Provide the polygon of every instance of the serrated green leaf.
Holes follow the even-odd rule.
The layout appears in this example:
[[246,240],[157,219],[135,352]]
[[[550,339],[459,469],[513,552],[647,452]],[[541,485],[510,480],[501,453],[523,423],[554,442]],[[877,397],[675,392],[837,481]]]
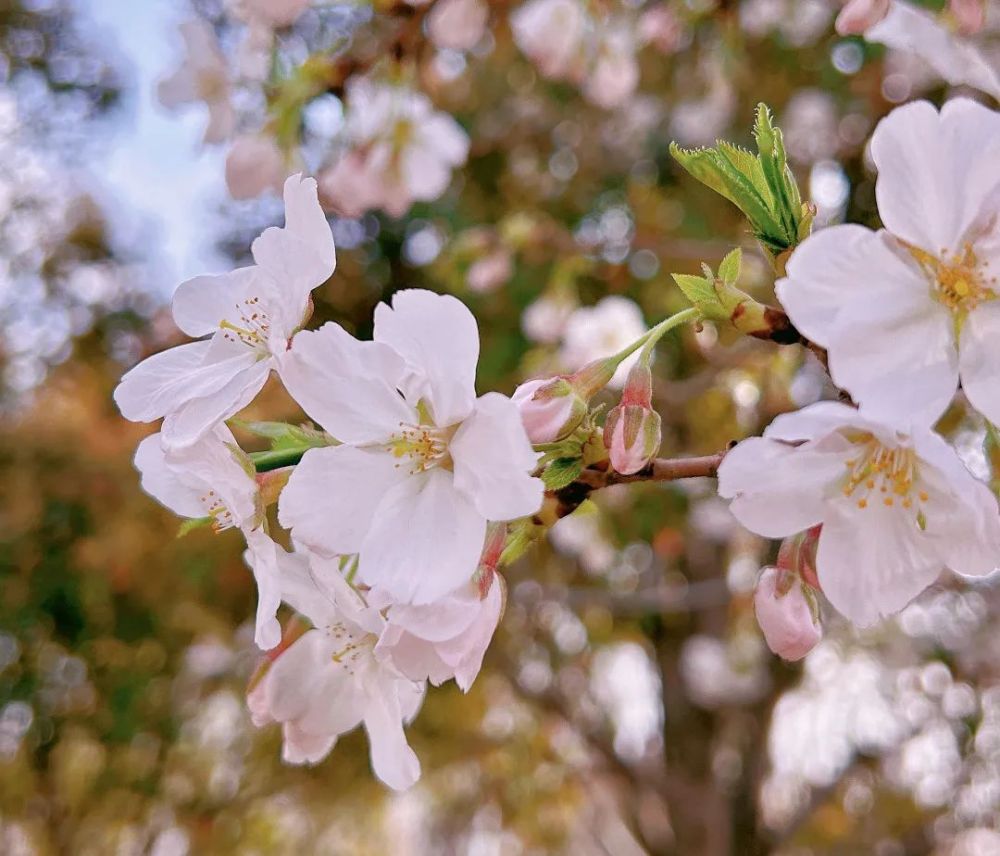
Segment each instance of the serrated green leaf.
[[717,314],[716,309],[719,303],[712,278],[681,274],[672,274],[672,277],[688,300],[708,317],[713,317]]
[[542,480],[547,490],[560,490],[575,481],[582,471],[584,462],[579,458],[559,458],[550,463],[542,473]]
[[783,230],[779,222],[771,212],[769,203],[759,193],[752,178],[744,173],[720,151],[716,149],[685,150],[672,143],[670,150],[674,158],[694,177],[729,200],[741,210],[750,222],[755,233],[773,238],[783,236]]
[[720,279],[725,283],[730,286],[736,283],[740,275],[742,263],[742,249],[738,247],[729,252],[719,265],[718,274]]
[[211,516],[197,518],[191,518],[183,521],[178,528],[176,536],[178,539],[184,537],[195,530],[212,524],[213,520]]

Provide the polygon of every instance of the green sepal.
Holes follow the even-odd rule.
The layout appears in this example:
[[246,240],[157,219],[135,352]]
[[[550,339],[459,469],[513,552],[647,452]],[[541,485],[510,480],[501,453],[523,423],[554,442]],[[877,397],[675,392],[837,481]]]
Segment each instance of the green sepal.
[[191,532],[206,526],[210,526],[213,522],[213,517],[207,515],[206,517],[192,518],[182,521],[175,536],[179,539],[186,536]]
[[288,423],[265,421],[248,422],[232,419],[231,423],[251,434],[270,440],[270,446],[273,451],[304,447],[318,447],[330,445],[337,445],[337,441],[329,435],[322,431],[305,425],[296,426]]

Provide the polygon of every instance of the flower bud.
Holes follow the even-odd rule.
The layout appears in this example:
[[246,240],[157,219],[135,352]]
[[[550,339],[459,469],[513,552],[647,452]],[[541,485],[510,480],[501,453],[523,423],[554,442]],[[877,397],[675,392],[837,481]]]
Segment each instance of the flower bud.
[[984,0],[949,0],[948,8],[954,20],[958,31],[964,35],[973,35],[979,32],[985,24],[986,6]]
[[816,570],[816,557],[820,533],[823,526],[817,525],[805,531],[789,537],[783,540],[779,548],[776,564],[779,569],[789,571],[801,576],[805,583],[817,590],[821,589]]
[[658,451],[661,441],[661,418],[651,407],[652,383],[650,368],[641,361],[630,370],[620,404],[611,410],[605,422],[603,438],[613,469],[624,475],[633,474],[644,468]]
[[796,573],[779,568],[766,566],[762,571],[758,579],[754,594],[754,606],[757,620],[770,650],[787,661],[797,661],[806,656],[822,638],[822,628],[817,617],[818,610],[813,592]]
[[522,420],[530,441],[534,444],[551,443],[568,436],[580,423],[587,414],[588,402],[579,395],[569,379],[561,377],[530,380],[517,387],[512,396],[512,400],[519,408]]
[[888,13],[890,6],[890,0],[848,0],[836,19],[836,30],[841,35],[861,35],[870,28],[881,21]]

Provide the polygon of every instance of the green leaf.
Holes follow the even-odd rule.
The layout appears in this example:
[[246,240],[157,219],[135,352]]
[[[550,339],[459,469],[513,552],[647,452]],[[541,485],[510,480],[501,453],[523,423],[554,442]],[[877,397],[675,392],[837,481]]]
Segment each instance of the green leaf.
[[211,516],[197,518],[191,518],[183,521],[180,525],[176,536],[178,539],[184,537],[194,530],[199,529],[212,524],[213,520]]
[[579,458],[559,458],[550,463],[542,474],[542,480],[547,490],[560,490],[575,481],[582,471],[584,462]]
[[725,284],[730,286],[736,283],[740,275],[742,262],[742,250],[738,247],[729,252],[719,265],[718,273],[720,278]]
[[718,314],[719,299],[714,287],[713,279],[709,277],[701,277],[683,274],[672,274],[672,277],[689,301],[708,318],[716,318]]
[[234,424],[246,431],[257,436],[266,438],[271,441],[271,449],[275,451],[303,447],[317,447],[335,444],[332,438],[324,432],[307,426],[298,426],[282,422],[244,422],[240,420],[229,420]]

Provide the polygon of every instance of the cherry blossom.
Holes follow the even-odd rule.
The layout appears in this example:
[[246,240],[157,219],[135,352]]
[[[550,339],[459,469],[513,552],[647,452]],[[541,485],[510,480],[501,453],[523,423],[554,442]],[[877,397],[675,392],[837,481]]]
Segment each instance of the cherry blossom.
[[270,135],[241,135],[234,140],[226,160],[225,171],[226,183],[231,196],[235,199],[247,199],[254,198],[267,191],[281,192],[286,175],[285,156]]
[[376,658],[375,647],[387,624],[378,609],[368,606],[341,576],[336,562],[326,563],[314,556],[279,552],[282,598],[314,624],[274,657],[252,683],[247,699],[253,721],[259,728],[274,722],[283,725],[283,760],[293,764],[316,764],[329,754],[339,736],[363,724],[368,736],[372,769],[384,784],[401,791],[413,785],[420,776],[420,761],[407,743],[402,727],[416,716],[423,699],[424,683],[410,680],[393,667],[391,660]]
[[[568,369],[575,370],[594,360],[614,355],[648,331],[637,303],[627,298],[613,295],[603,298],[592,307],[582,307],[574,311],[567,320],[559,358]],[[623,361],[610,385],[615,388],[622,388],[629,371],[638,359],[638,354]]]
[[796,661],[802,659],[822,640],[822,629],[815,612],[815,599],[807,590],[805,584],[797,574],[776,567],[767,567],[762,570],[754,592],[754,607],[757,620],[770,650],[787,661]]
[[337,211],[352,217],[369,207],[380,207],[393,216],[402,216],[414,202],[438,199],[450,184],[452,170],[466,162],[470,139],[450,114],[435,111],[427,96],[403,87],[361,79],[352,81],[348,88],[347,138],[351,149],[323,176],[324,200]]
[[174,446],[190,444],[247,405],[260,391],[291,337],[310,311],[310,292],[328,278],[335,268],[335,250],[329,227],[317,200],[316,181],[296,175],[285,181],[286,226],[268,228],[251,246],[255,264],[224,274],[197,277],[182,284],[173,297],[174,322],[188,335],[211,337],[174,348],[148,358],[127,373],[115,391],[115,400],[126,419],[149,422],[165,416],[163,431],[164,442]]
[[649,366],[639,362],[630,371],[620,403],[609,412],[603,429],[603,438],[612,466],[617,472],[628,475],[636,473],[648,465],[659,449],[661,442],[661,419],[658,413],[652,409],[652,380]]
[[903,431],[839,403],[824,402],[776,418],[761,437],[745,440],[727,454],[719,470],[719,495],[732,499],[731,510],[743,526],[765,537],[781,538],[822,524],[815,558],[819,584],[833,606],[858,626],[867,626],[901,609],[948,568],[960,574],[979,576],[992,572],[1000,561],[1000,515],[994,495],[965,469],[954,450],[938,435],[919,423]]
[[265,530],[263,509],[252,465],[240,451],[232,434],[226,426],[217,424],[211,432],[189,447],[178,449],[165,448],[159,433],[147,437],[139,444],[134,462],[141,475],[141,485],[147,493],[180,516],[193,519],[210,518],[216,532],[236,527],[242,530],[248,545],[248,560],[257,582],[258,598],[255,640],[258,647],[266,650],[274,647],[280,642],[280,628],[275,616],[280,602],[276,546]]
[[579,0],[529,0],[511,15],[511,27],[518,46],[534,63],[543,75],[550,78],[568,78],[578,66],[586,25],[586,16]]
[[488,5],[482,0],[438,0],[429,13],[427,22],[429,35],[436,47],[457,50],[471,50],[481,39],[485,31],[489,13]]
[[926,10],[917,8],[907,3],[893,0],[888,13],[882,20],[863,32],[866,40],[883,44],[891,48],[917,56],[928,64],[943,79],[951,85],[967,85],[1000,99],[1000,77],[994,64],[973,42],[956,35],[935,16]]
[[535,444],[542,444],[554,442],[570,434],[586,416],[588,409],[587,401],[580,396],[566,378],[546,378],[533,379],[519,385],[511,398],[518,407],[524,427],[531,442]]
[[193,19],[181,25],[180,29],[185,45],[185,58],[180,68],[171,76],[161,81],[158,87],[158,96],[161,103],[169,108],[198,101],[204,102],[209,109],[209,123],[204,134],[204,143],[220,143],[230,136],[235,128],[236,116],[231,100],[231,90],[228,67],[213,30],[208,23],[200,19]]
[[600,37],[595,47],[596,58],[593,62],[581,91],[589,101],[605,109],[616,107],[628,99],[634,92],[639,80],[639,68],[636,56],[637,44],[633,28],[621,23],[602,28]]
[[960,381],[969,401],[991,421],[1000,421],[1000,351],[995,344],[1000,333],[1000,301],[996,301],[1000,248],[1000,114],[965,98],[949,101],[940,113],[925,101],[895,109],[876,129],[870,149],[879,172],[875,193],[885,230],[876,232],[856,225],[839,225],[819,231],[800,245],[787,264],[788,276],[777,283],[777,293],[795,325],[810,339],[828,349],[832,378],[878,418],[935,420],[947,408]]
[[376,308],[374,341],[360,342],[334,323],[297,334],[283,362],[282,377],[289,391],[307,413],[343,445],[307,451],[282,492],[278,517],[299,541],[327,555],[359,553],[358,581],[382,588],[397,602],[427,604],[454,591],[472,578],[482,549],[488,520],[507,521],[535,513],[542,502],[542,482],[530,476],[536,461],[514,402],[495,392],[476,398],[474,382],[480,342],[474,317],[457,299],[421,290],[397,291],[390,306],[382,304]]

